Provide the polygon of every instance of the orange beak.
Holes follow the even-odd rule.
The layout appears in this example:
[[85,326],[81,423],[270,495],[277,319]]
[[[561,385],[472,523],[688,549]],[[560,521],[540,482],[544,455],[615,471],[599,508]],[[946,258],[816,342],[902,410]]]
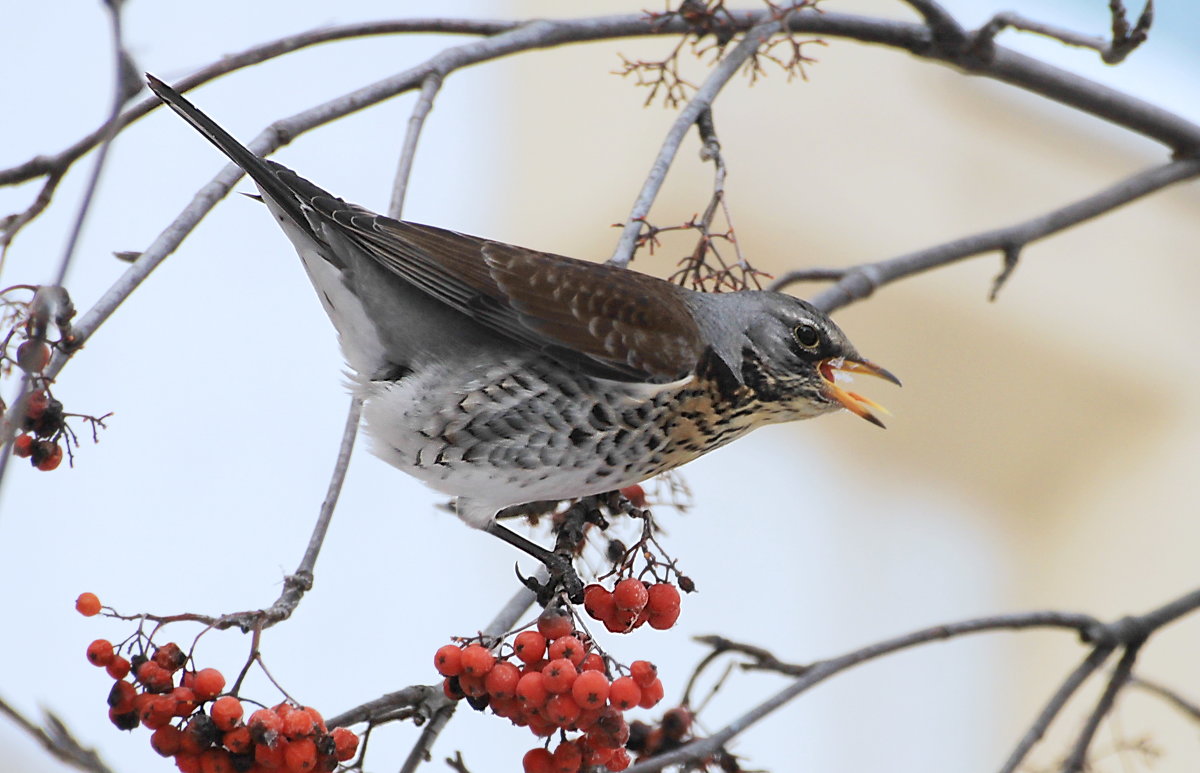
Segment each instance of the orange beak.
[[853,380],[853,374],[864,374],[884,379],[901,387],[901,380],[885,369],[866,360],[852,360],[839,357],[824,360],[819,363],[818,368],[824,382],[824,389],[826,396],[839,403],[848,410],[881,428],[885,428],[884,423],[868,409],[872,408],[890,417],[890,412],[881,405],[865,397],[842,388],[837,381],[847,382]]

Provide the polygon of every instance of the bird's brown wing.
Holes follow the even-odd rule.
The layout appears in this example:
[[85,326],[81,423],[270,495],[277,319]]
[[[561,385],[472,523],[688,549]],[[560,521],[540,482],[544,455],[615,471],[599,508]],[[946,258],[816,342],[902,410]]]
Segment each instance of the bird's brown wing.
[[310,205],[382,266],[441,301],[510,338],[590,368],[599,375],[628,379],[675,380],[694,370],[703,350],[700,331],[676,286],[645,274],[518,247],[425,225],[391,219],[324,195],[309,198]]

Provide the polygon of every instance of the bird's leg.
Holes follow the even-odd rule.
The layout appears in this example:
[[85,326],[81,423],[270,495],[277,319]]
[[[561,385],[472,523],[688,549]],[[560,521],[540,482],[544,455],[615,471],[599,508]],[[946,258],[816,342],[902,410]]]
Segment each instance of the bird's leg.
[[550,551],[492,520],[484,530],[533,557],[545,565],[551,578],[543,586],[531,578],[523,581],[538,595],[539,602],[546,604],[560,584],[572,603],[581,603],[583,599],[583,584],[574,570],[571,554],[565,551]]

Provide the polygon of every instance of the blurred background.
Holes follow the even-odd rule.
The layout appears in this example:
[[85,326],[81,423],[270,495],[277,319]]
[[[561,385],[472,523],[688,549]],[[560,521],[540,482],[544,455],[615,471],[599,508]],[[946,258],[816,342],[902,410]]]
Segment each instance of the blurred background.
[[[787,661],[809,662],[930,624],[995,613],[1058,608],[1108,618],[1147,611],[1196,587],[1200,364],[1195,360],[1200,188],[1182,185],[1030,247],[996,303],[986,297],[1001,260],[992,255],[890,286],[836,316],[861,351],[905,379],[905,388],[863,387],[895,413],[885,433],[847,414],[761,431],[684,469],[696,505],[684,513],[658,508],[668,548],[698,585],[675,630],[602,640],[619,659],[657,661],[673,701],[704,650],[688,637],[715,632],[768,648]],[[54,391],[72,413],[114,413],[97,446],[85,437],[74,468],[44,474],[15,464],[0,498],[0,587],[6,589],[0,697],[32,718],[49,709],[121,773],[169,769],[149,748],[147,731],[119,734],[105,718],[109,680],[82,657],[92,638],[124,639],[133,626],[74,613],[73,598],[86,589],[121,611],[225,613],[270,604],[301,556],[332,466],[348,400],[334,335],[288,243],[256,203],[230,196],[116,314],[64,371]],[[714,114],[729,169],[728,194],[743,251],[769,272],[877,260],[1031,217],[1088,195],[1167,156],[1156,144],[1032,95],[881,48],[828,39],[802,82],[777,73],[725,89]],[[662,59],[672,39],[578,45],[515,56],[450,76],[422,135],[405,217],[565,255],[606,258],[673,115],[616,74],[621,58]],[[439,498],[359,446],[311,591],[292,619],[263,636],[266,663],[291,694],[330,715],[408,684],[433,682],[433,649],[484,627],[512,591],[513,551],[441,511]],[[947,771],[996,769],[1085,649],[1064,632],[1023,632],[952,640],[878,661],[832,679],[755,727],[731,746],[749,770]],[[100,3],[22,4],[6,9],[0,167],[58,151],[100,123],[110,104],[110,50]],[[172,114],[159,110],[117,139],[67,287],[83,311],[125,270],[112,252],[143,249],[224,163],[220,156]],[[214,0],[205,4],[127,3],[126,42],[139,66],[170,82],[230,52],[316,26],[429,14],[429,3],[362,0],[338,3]],[[421,62],[456,39],[414,34],[318,46],[221,79],[190,96],[244,141],[269,123]],[[999,41],[1200,121],[1200,6],[1163,2],[1148,43],[1115,69],[1092,53],[1010,31]],[[299,138],[276,157],[334,193],[383,211],[414,97],[403,96]],[[1200,763],[1198,728],[1158,699],[1128,689],[1093,745],[1099,770],[1194,771]],[[4,284],[46,281],[53,273],[91,158],[65,180],[51,209],[16,238],[4,268]],[[434,771],[458,748],[472,771],[515,770],[533,737],[493,717],[462,710],[434,748]],[[1099,36],[1111,23],[1103,0],[947,0],[945,5],[971,28],[1003,9]],[[1152,638],[1137,671],[1200,700],[1200,618],[1193,615]],[[658,225],[679,224],[705,208],[712,178],[690,137],[650,218]],[[437,15],[492,18],[640,12],[644,4],[445,0]],[[780,676],[734,673],[700,718],[713,730],[787,684]],[[65,771],[10,721],[0,720],[6,770]],[[1031,758],[1047,766],[1065,753],[1099,690],[1090,684]],[[369,769],[395,769],[419,731],[397,724],[372,735]],[[205,636],[197,652],[205,664],[236,674],[249,638],[230,632]],[[827,2],[826,10],[913,19],[899,0]],[[638,269],[666,276],[692,243],[683,239],[637,261]],[[0,212],[23,210],[37,188],[0,189]],[[280,696],[255,675],[244,694],[274,703]],[[164,636],[186,645],[198,630],[180,624]],[[1122,752],[1143,742],[1160,754]]]

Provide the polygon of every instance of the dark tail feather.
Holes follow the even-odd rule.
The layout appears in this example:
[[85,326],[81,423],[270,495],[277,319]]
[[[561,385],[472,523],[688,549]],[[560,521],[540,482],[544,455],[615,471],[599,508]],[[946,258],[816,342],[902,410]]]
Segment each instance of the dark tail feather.
[[149,89],[247,173],[264,192],[303,228],[309,229],[308,221],[300,207],[294,191],[281,181],[276,171],[266,162],[237,140],[175,90],[154,76],[146,73]]

